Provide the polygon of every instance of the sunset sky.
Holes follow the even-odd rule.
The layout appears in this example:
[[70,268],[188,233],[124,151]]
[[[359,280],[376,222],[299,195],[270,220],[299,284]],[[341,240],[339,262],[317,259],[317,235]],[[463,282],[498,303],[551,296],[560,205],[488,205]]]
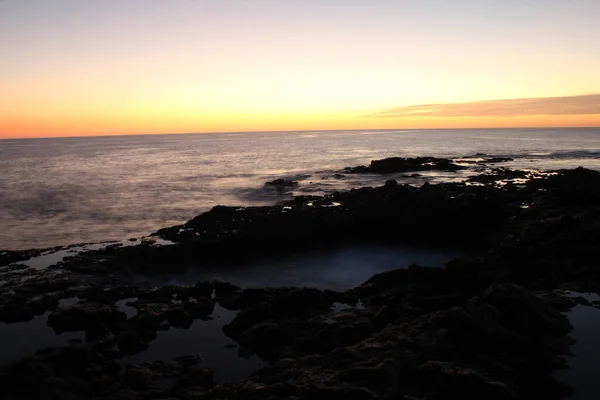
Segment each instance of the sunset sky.
[[600,126],[600,1],[594,0],[117,0],[0,0],[0,138],[146,133],[385,128],[565,126]]

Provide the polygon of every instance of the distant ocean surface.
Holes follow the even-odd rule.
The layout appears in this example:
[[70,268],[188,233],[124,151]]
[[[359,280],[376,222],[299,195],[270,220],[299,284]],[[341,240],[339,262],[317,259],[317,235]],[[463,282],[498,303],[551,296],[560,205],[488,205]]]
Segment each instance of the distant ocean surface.
[[[515,161],[504,165],[511,167],[549,169],[583,167],[600,170],[600,128],[572,129],[413,130],[235,133],[0,140],[0,249],[22,249],[114,240],[145,236],[160,228],[182,223],[217,204],[243,206],[272,204],[300,194],[320,194],[368,185],[380,185],[390,176],[349,176],[343,180],[332,179],[332,175],[347,166],[367,164],[372,160],[392,156],[427,156],[460,157],[481,154],[514,157]],[[433,172],[418,178],[402,178],[402,182],[419,185],[426,181],[434,182],[464,178],[463,173]],[[264,187],[265,181],[287,177],[301,182],[293,193],[282,194]]]

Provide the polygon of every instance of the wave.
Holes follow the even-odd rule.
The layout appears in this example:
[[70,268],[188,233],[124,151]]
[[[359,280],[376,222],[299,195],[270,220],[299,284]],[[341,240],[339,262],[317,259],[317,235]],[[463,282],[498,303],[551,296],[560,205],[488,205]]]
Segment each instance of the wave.
[[[473,158],[479,158],[483,157],[488,158],[498,157],[520,159],[593,159],[600,158],[600,150],[575,150],[555,151],[557,152],[538,150],[540,151],[532,151],[520,153],[502,153],[498,152],[492,153],[478,152],[474,154],[464,155],[460,157]],[[448,156],[452,158],[456,156]]]
[[551,157],[558,158],[600,158],[600,150],[587,150],[583,151],[579,150],[577,151],[569,151],[553,153],[552,152]]
[[519,158],[538,158],[547,159],[545,158],[554,159],[589,159],[600,158],[600,150],[566,150],[568,151],[550,152],[546,152],[542,151],[538,152],[531,152],[526,154],[516,155],[512,157]]

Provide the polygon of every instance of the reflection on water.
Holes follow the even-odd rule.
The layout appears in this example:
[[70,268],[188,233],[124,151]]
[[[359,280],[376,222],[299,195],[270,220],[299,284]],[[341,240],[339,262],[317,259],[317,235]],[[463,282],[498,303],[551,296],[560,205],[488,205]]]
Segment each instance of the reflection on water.
[[46,323],[49,313],[43,315],[34,317],[31,321],[23,323],[0,323],[0,364],[20,359],[24,357],[33,356],[37,350],[48,347],[57,347],[68,346],[70,340],[84,340],[85,334],[82,332],[64,332],[57,335]]
[[115,247],[128,247],[140,245],[140,244],[156,246],[168,246],[176,244],[174,242],[160,238],[149,236],[142,239],[134,239],[119,241],[114,241],[95,243],[91,243],[79,245],[71,245],[57,249],[52,249],[44,252],[37,256],[18,262],[19,263],[38,270],[44,269],[55,265],[69,257],[73,257],[81,253],[100,250]]
[[73,257],[80,253],[88,251],[94,251],[104,249],[108,247],[125,247],[138,245],[142,242],[139,240],[125,240],[119,242],[115,241],[96,243],[91,243],[79,245],[71,245],[58,249],[49,250],[35,257],[19,262],[19,263],[38,270],[44,269],[63,261],[68,257]]
[[138,300],[137,298],[125,298],[127,299],[123,299],[116,302],[115,305],[119,310],[125,313],[128,319],[133,317],[138,314],[137,313],[137,309],[129,305],[128,304],[128,303],[132,303]]
[[[594,307],[585,305],[577,305],[571,311],[566,314],[573,328],[570,336],[576,341],[572,347],[574,355],[567,358],[569,368],[555,373],[554,377],[560,381],[569,384],[575,388],[575,392],[570,399],[577,400],[596,400],[600,391],[600,370],[599,366],[600,354],[600,345],[598,339],[600,336],[600,310]],[[588,295],[581,293],[571,293],[583,297],[590,301],[595,301],[600,298],[596,294]]]
[[265,364],[258,356],[254,355],[247,357],[240,356],[238,347],[231,345],[236,343],[224,335],[222,327],[233,320],[237,312],[225,309],[216,304],[212,315],[214,319],[209,321],[195,320],[189,329],[172,328],[167,331],[159,331],[157,338],[150,343],[150,347],[144,352],[122,359],[121,362],[127,364],[133,363],[137,364],[159,360],[166,361],[171,361],[177,357],[196,354],[201,356],[203,364],[213,370],[216,381],[240,379],[247,377],[251,373]]
[[335,302],[332,304],[331,309],[333,313],[338,313],[346,310],[353,309],[365,309],[364,303],[362,301],[358,301],[356,305],[342,304],[344,303]]
[[[437,267],[458,255],[451,253],[393,246],[363,244],[318,251],[314,250],[282,257],[273,257],[242,266],[222,268],[198,268],[186,274],[144,278],[159,283],[193,284],[201,280],[222,279],[244,287],[306,286],[342,290],[354,287],[377,273],[414,264]],[[170,328],[166,331],[159,331],[156,339],[150,343],[147,350],[135,355],[123,358],[122,364],[141,363],[158,360],[170,361],[180,356],[200,354],[204,365],[213,369],[216,380],[227,380],[244,378],[264,364],[258,356],[247,354],[222,332],[222,327],[233,320],[237,312],[222,308],[217,303],[210,321],[195,320],[189,329]],[[67,346],[70,339],[85,340],[84,332],[73,332],[56,335],[46,324],[48,313],[25,323],[0,324],[0,341],[5,349],[0,352],[0,363],[32,355],[42,347]],[[117,301],[116,306],[130,318],[135,316],[137,311],[127,304],[137,299],[128,298]],[[81,300],[76,296],[59,300],[61,307],[72,306]],[[332,311],[340,312],[351,307],[340,303],[332,305]],[[353,307],[364,308],[360,302]]]
[[392,246],[362,244],[326,250],[314,250],[282,257],[274,257],[238,266],[229,266],[221,268],[198,267],[194,265],[186,274],[158,276],[150,278],[154,283],[185,285],[204,280],[220,279],[244,287],[271,287],[284,286],[315,287],[323,289],[346,290],[357,286],[375,274],[415,264],[433,267],[440,267],[446,262],[460,255],[456,253]]

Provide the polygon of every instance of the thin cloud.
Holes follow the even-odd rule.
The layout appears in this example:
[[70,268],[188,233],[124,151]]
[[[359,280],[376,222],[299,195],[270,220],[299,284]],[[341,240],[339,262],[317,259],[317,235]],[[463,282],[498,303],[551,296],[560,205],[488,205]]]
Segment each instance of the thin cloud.
[[382,110],[369,115],[370,117],[391,118],[414,117],[488,117],[492,116],[501,117],[542,115],[585,115],[600,114],[600,94],[541,98],[531,98],[483,101],[464,103],[438,104],[430,104],[398,107]]

